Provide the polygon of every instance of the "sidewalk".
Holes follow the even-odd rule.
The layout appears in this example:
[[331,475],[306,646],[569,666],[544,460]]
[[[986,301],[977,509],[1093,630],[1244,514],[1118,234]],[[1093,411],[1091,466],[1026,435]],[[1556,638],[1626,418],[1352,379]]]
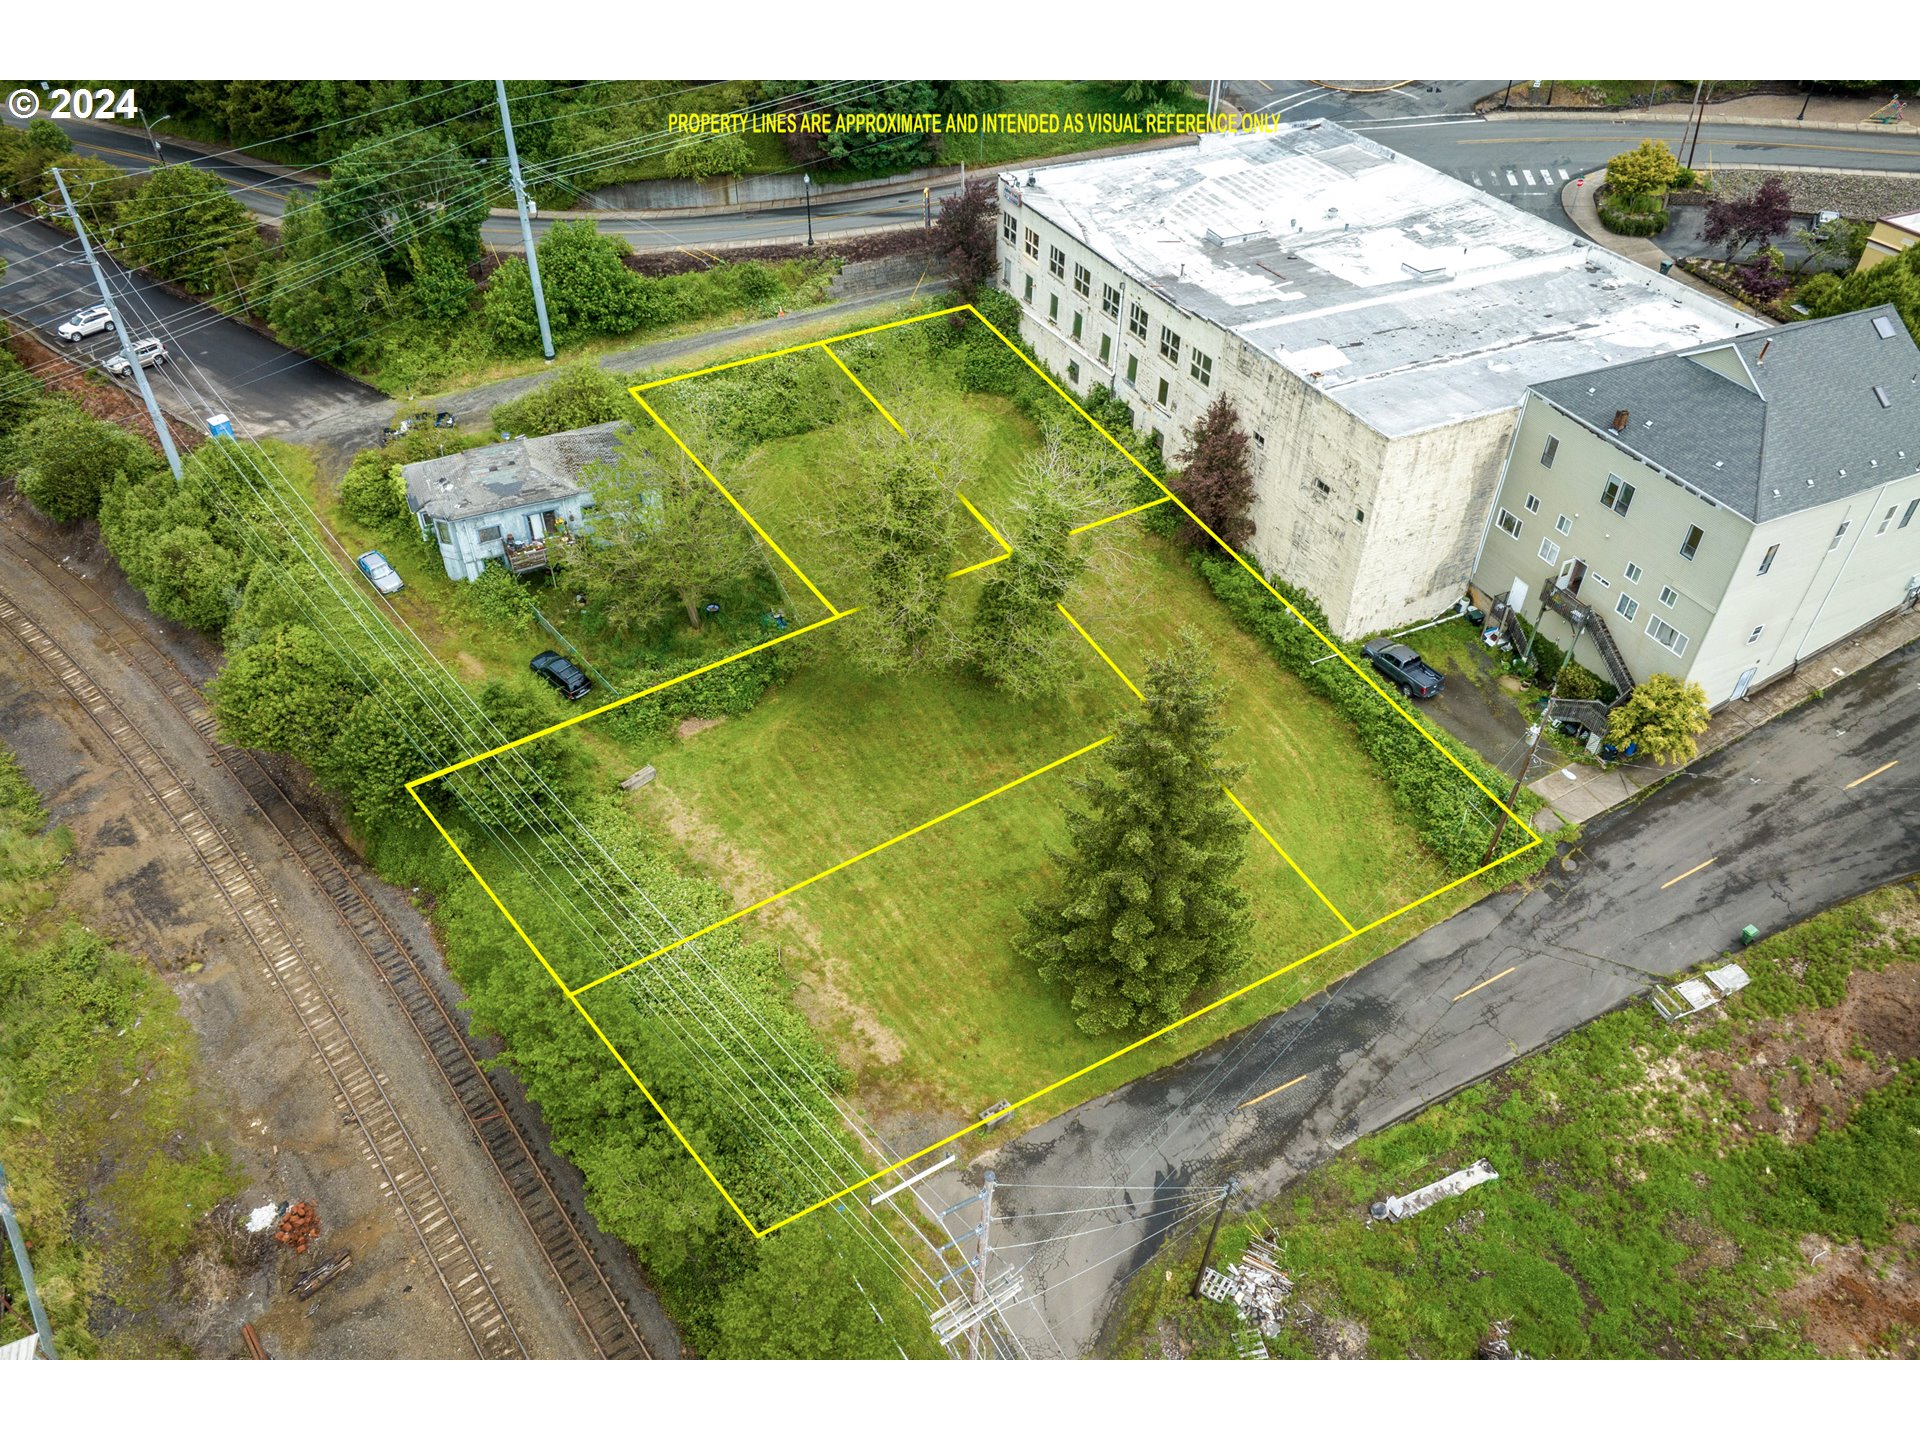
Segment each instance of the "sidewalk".
[[[1920,104],[1908,103],[1904,122],[1891,124],[1868,121],[1867,117],[1885,102],[1882,97],[1816,95],[1806,101],[1805,118],[1799,118],[1804,97],[1797,95],[1762,94],[1705,105],[1705,125],[1793,126],[1810,130],[1920,135]],[[1667,102],[1648,108],[1548,107],[1523,105],[1503,111],[1497,101],[1480,111],[1488,121],[1533,120],[1573,120],[1591,122],[1686,124],[1693,107],[1687,102]]]
[[[1622,236],[1609,231],[1600,221],[1595,196],[1607,173],[1604,167],[1566,182],[1560,197],[1562,207],[1575,225],[1589,241],[1650,269],[1658,270],[1663,264],[1671,264],[1673,258],[1651,238]],[[1668,273],[1668,278],[1686,285],[1724,305],[1750,316],[1763,325],[1772,325],[1776,322],[1724,292],[1707,284],[1675,265]]]
[[[1812,699],[1816,692],[1920,640],[1920,611],[1909,607],[1838,646],[1804,661],[1796,672],[1739,701],[1729,703],[1715,713],[1708,730],[1698,738],[1698,752],[1702,757],[1742,738],[1778,716]],[[1528,784],[1547,804],[1533,819],[1533,828],[1543,833],[1567,822],[1582,823],[1627,800],[1685,766],[1625,763],[1608,770],[1582,764],[1554,768]]]

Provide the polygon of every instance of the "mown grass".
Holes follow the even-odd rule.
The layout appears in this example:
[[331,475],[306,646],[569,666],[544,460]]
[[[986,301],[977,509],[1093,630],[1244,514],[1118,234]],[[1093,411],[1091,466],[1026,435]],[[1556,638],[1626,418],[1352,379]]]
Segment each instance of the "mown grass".
[[[1756,1064],[1751,1037],[1840,1004],[1854,973],[1920,963],[1920,889],[1909,883],[1875,893],[1765,941],[1740,957],[1754,982],[1715,1016],[1670,1027],[1643,1004],[1598,1020],[1548,1051],[1410,1121],[1365,1138],[1222,1233],[1221,1254],[1229,1261],[1269,1226],[1299,1303],[1326,1319],[1359,1321],[1373,1357],[1469,1357],[1494,1320],[1510,1321],[1512,1347],[1535,1357],[1763,1357],[1812,1353],[1807,1339],[1780,1305],[1780,1292],[1808,1272],[1801,1237],[1879,1247],[1916,1216],[1920,1091],[1911,1062],[1854,1042],[1853,1106],[1842,1119],[1810,1112],[1791,1142],[1758,1127],[1732,1081],[1736,1070]],[[1196,1354],[1226,1355],[1237,1319],[1229,1306],[1185,1298],[1198,1244],[1156,1259],[1125,1300],[1114,1353],[1156,1356],[1167,1343]],[[1368,1202],[1416,1188],[1485,1156],[1502,1178],[1396,1225],[1366,1219]],[[1299,1313],[1272,1347],[1278,1355],[1313,1354],[1311,1322]],[[1879,1342],[1894,1354],[1913,1337],[1889,1333]],[[1783,1103],[1770,1079],[1769,1112]],[[1811,1073],[1804,1061],[1777,1070]]]

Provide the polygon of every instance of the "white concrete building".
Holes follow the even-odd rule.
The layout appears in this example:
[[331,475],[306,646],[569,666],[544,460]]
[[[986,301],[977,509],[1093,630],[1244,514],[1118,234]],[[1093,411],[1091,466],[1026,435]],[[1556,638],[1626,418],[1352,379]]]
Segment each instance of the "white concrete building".
[[1658,671],[1701,683],[1712,706],[1735,700],[1920,595],[1920,351],[1890,305],[1796,324],[1541,384],[1530,388],[1475,565],[1474,591],[1486,604],[1523,586],[1525,617],[1564,648],[1578,622],[1584,634],[1575,658],[1626,688]]
[[1270,135],[1205,137],[1199,145],[1002,174],[999,284],[1023,304],[1022,335],[1072,389],[1109,385],[1132,406],[1137,429],[1160,431],[1170,459],[1216,394],[1230,394],[1255,442],[1254,559],[1321,600],[1338,634],[1350,637],[1436,614],[1464,593],[1484,518],[1527,384],[1754,329],[1762,323],[1599,248],[1546,221],[1332,124],[1313,122]]

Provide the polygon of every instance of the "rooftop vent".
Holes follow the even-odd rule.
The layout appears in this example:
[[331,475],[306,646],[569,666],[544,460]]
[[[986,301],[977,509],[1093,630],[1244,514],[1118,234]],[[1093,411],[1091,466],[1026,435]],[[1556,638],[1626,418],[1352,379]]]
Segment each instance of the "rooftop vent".
[[1874,385],[1873,392],[1879,403],[1884,408],[1890,408],[1891,402],[1889,394],[1885,387],[1880,385]]
[[1763,344],[1756,358],[1756,365],[1764,364],[1764,361],[1771,344],[1770,338],[1763,343]]
[[1609,427],[1617,433],[1623,432],[1629,422],[1629,411],[1625,409],[1619,409]]
[[1892,339],[1895,333],[1895,328],[1893,318],[1885,315],[1878,315],[1873,318],[1873,325],[1876,332],[1882,339]]
[[1240,232],[1223,234],[1209,227],[1204,233],[1204,243],[1216,246],[1226,246],[1239,245],[1264,236],[1264,228]]
[[1403,261],[1401,269],[1422,283],[1428,283],[1451,278],[1451,270],[1444,264],[1435,264],[1425,266]]

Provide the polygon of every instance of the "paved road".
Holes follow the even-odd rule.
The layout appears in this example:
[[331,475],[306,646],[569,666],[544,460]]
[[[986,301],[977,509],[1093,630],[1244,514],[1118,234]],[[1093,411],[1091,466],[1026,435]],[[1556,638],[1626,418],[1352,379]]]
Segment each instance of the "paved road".
[[[1127,1275],[1152,1259],[1173,1216],[1200,1217],[1191,1189],[1238,1175],[1248,1198],[1263,1198],[1358,1136],[1390,1124],[1639,995],[1650,983],[1720,955],[1745,923],[1770,932],[1920,868],[1920,644],[1834,685],[1827,694],[1601,819],[1530,895],[1493,895],[1370,965],[1323,996],[1253,1027],[1199,1055],[1073,1110],[1006,1146],[991,1162],[1005,1185],[993,1235],[1010,1261],[1031,1261],[1011,1319],[1034,1353],[1080,1353],[1094,1344]],[[962,1199],[966,1179],[939,1177],[937,1206]],[[1299,1077],[1299,1083],[1241,1111],[1235,1108]]]
[[[257,433],[289,429],[342,407],[379,400],[379,392],[328,369],[197,302],[178,299],[144,277],[101,258],[125,322],[140,336],[161,335],[175,356],[175,363],[147,372],[162,407],[186,419],[208,414],[207,393],[219,395],[218,405]],[[75,239],[48,225],[22,219],[15,211],[0,211],[0,255],[8,264],[0,283],[0,310],[49,332],[78,308],[98,302],[98,293]],[[118,340],[107,332],[76,343],[76,357],[99,362],[118,352]]]

